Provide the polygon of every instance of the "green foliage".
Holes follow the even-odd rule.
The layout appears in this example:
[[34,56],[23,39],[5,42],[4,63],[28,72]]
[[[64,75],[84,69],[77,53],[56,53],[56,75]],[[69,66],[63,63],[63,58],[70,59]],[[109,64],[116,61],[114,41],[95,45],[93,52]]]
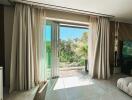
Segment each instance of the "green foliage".
[[69,61],[67,62],[73,62],[74,60],[75,53],[72,49],[72,40],[68,40],[68,41],[63,40],[61,43],[60,54],[60,61],[65,62]]
[[68,39],[70,40],[65,40],[61,41],[60,48],[60,54],[59,58],[61,62],[68,62],[72,63],[73,62],[77,62],[79,66],[80,65],[84,65],[85,60],[87,57],[87,53],[88,47],[87,42],[88,34],[86,31],[84,34],[83,32],[83,36],[79,39],[77,38],[73,40]]
[[[60,42],[60,51],[59,58],[60,62],[72,63],[76,62],[77,65],[81,66],[85,64],[85,59],[87,59],[87,53],[88,47],[87,43],[88,33],[86,32],[84,33],[83,33],[82,37],[74,39],[75,40],[69,40],[71,39],[67,40],[64,40]],[[47,59],[48,63],[47,61],[49,68],[51,64],[51,41],[46,41],[46,49],[47,55],[48,61]]]
[[47,52],[51,52],[51,42],[50,41],[46,41],[46,50]]
[[51,66],[51,42],[50,41],[46,41],[46,52],[47,58],[48,68],[52,67]]

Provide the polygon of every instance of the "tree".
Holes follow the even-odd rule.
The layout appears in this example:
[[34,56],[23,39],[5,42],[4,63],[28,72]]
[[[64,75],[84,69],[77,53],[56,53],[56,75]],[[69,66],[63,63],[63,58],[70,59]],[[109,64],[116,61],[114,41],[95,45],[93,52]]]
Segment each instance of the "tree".
[[88,47],[87,42],[88,34],[86,31],[85,34],[84,32],[82,36],[79,40],[79,38],[73,39],[75,40],[72,40],[68,39],[70,40],[65,40],[61,41],[60,52],[60,61],[63,62],[68,62],[73,63],[71,62],[76,62],[82,65],[84,64],[85,60],[87,57],[87,53]]
[[80,58],[86,59],[87,58],[88,48],[87,42],[88,40],[88,32],[84,32],[86,33],[83,33],[83,35],[80,40],[80,41],[77,42],[77,48],[75,50],[76,54],[79,54],[77,55],[82,57]]
[[67,40],[63,40],[61,43],[60,52],[60,61],[69,62],[73,62],[74,61],[74,57],[75,53],[72,48],[73,42],[73,41],[69,39],[70,40],[65,41]]

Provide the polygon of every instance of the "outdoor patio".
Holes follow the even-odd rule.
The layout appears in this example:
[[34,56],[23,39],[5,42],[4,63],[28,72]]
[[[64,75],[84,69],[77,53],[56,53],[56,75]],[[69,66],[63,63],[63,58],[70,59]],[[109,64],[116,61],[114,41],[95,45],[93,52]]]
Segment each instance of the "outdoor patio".
[[61,68],[60,73],[60,77],[68,77],[75,76],[86,75],[88,73],[86,72],[85,72],[84,68],[79,68],[81,69],[77,68],[78,69],[75,68],[73,69],[69,69],[65,70],[67,69],[63,70]]

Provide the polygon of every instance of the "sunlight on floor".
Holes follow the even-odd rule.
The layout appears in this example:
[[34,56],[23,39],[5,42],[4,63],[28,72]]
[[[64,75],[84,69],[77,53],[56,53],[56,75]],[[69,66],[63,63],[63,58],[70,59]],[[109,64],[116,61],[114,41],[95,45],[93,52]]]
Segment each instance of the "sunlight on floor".
[[82,79],[76,76],[72,77],[59,78],[56,83],[54,87],[54,90],[62,89],[74,87],[84,86],[88,85],[86,86],[91,85],[95,84],[89,79]]

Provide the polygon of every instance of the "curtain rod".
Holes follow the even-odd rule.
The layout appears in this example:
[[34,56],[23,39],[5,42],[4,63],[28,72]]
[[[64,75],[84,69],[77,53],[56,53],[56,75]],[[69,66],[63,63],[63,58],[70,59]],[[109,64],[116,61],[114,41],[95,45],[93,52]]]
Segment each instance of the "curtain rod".
[[89,26],[89,23],[87,22],[76,21],[64,19],[60,19],[48,17],[46,17],[47,20],[56,21],[62,23],[74,24],[79,25],[85,26]]
[[10,2],[14,2],[28,4],[36,6],[39,6],[44,8],[48,10],[64,11],[67,12],[77,14],[88,15],[92,15],[106,17],[112,18],[115,17],[115,16],[104,14],[93,12],[82,10],[71,8],[59,6],[49,4],[36,2],[35,1],[21,0],[10,0]]

